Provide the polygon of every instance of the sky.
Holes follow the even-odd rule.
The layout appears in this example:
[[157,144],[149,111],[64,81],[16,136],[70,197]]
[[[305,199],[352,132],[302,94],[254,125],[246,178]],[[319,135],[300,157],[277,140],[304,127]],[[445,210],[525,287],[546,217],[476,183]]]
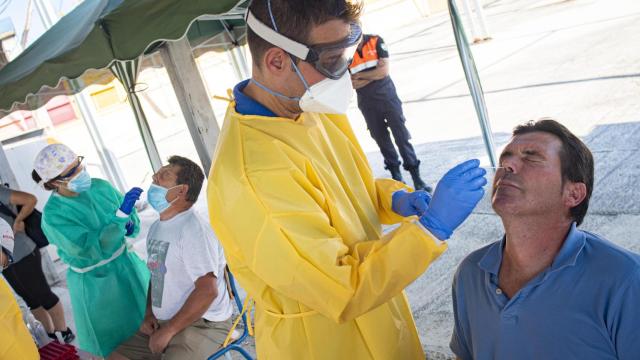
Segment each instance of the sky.
[[[2,4],[6,1],[8,1],[9,5],[0,15],[0,19],[8,17],[12,19],[17,38],[21,38],[25,23],[28,0],[0,0],[0,4]],[[42,22],[34,5],[32,5],[31,22],[27,44],[30,44],[38,38],[45,30]],[[83,0],[43,0],[49,2],[54,10],[60,16],[62,16],[71,10]]]

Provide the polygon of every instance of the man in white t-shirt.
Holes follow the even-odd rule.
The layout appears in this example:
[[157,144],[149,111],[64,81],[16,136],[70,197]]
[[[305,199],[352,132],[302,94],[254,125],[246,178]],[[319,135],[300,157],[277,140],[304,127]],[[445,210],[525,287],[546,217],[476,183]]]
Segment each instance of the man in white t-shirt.
[[148,266],[152,274],[149,291],[146,315],[138,333],[124,343],[111,355],[110,359],[205,359],[216,351],[224,341],[231,328],[232,307],[224,275],[226,263],[222,247],[216,239],[210,226],[198,216],[192,207],[201,191],[204,175],[200,167],[189,159],[173,155],[169,160],[169,164],[161,168],[153,177],[153,183],[149,189],[147,196],[149,203],[160,215],[160,219],[152,224],[147,238]]

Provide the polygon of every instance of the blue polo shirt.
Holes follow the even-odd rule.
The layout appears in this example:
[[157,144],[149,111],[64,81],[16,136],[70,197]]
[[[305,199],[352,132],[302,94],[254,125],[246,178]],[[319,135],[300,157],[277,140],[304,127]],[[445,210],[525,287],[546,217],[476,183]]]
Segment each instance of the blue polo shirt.
[[631,359],[640,359],[640,256],[619,247],[593,234],[577,229],[574,222],[562,247],[550,267],[533,279],[510,299],[501,290],[498,283],[498,277],[505,240],[488,245],[470,254],[459,266],[453,282],[453,295],[455,326],[450,345],[454,353],[461,359]]
[[251,98],[247,96],[243,93],[244,88],[249,84],[250,80],[244,80],[236,85],[233,90],[233,94],[236,104],[235,110],[240,114],[245,115],[256,115],[260,116],[277,117],[274,113],[263,105]]

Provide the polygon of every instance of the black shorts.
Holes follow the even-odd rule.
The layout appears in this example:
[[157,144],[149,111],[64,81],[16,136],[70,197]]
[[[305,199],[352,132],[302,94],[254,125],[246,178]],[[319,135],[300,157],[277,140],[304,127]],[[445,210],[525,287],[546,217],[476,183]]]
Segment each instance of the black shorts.
[[18,295],[23,298],[31,310],[42,307],[46,310],[52,309],[59,301],[59,298],[54,294],[46,280],[42,267],[40,250],[36,248],[33,252],[16,263],[12,264],[6,269],[2,273],[7,281]]

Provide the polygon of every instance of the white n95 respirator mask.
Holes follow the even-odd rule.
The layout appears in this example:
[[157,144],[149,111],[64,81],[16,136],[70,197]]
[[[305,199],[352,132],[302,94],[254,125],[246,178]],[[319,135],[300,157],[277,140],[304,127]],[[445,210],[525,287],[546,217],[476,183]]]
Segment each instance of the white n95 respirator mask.
[[335,114],[345,114],[348,109],[350,101],[353,95],[353,89],[349,73],[347,72],[341,78],[334,80],[327,78],[309,87],[299,101],[300,108],[305,112],[309,112]]

